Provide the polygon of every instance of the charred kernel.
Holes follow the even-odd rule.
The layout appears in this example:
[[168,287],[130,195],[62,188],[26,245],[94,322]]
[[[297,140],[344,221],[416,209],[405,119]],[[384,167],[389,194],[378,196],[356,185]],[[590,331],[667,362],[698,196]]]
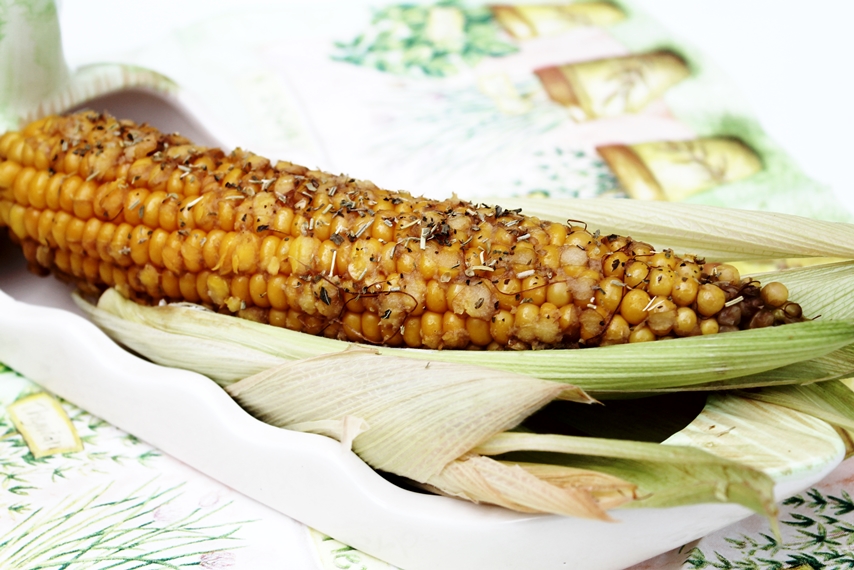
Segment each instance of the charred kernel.
[[715,318],[720,325],[736,326],[742,321],[742,310],[740,304],[735,304],[730,306],[725,306],[718,314]]
[[803,312],[801,306],[798,304],[789,302],[783,305],[782,309],[786,316],[790,319],[798,319],[802,317]]
[[774,316],[772,311],[767,309],[762,309],[755,314],[751,319],[748,325],[748,329],[762,328],[772,326],[775,321]]

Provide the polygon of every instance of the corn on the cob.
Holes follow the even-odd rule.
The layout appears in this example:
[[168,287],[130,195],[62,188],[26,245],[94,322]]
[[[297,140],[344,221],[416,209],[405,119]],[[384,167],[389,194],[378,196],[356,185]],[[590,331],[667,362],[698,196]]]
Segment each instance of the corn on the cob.
[[530,348],[595,346],[759,327],[802,319],[800,307],[789,301],[785,286],[742,280],[734,267],[676,255],[630,238],[589,231],[586,226],[545,222],[513,210],[469,203],[454,197],[440,202],[384,190],[371,183],[269,160],[238,149],[229,154],[195,145],[183,137],[90,111],[64,117],[51,116],[0,137],[0,225],[7,225],[34,270],[54,273],[92,291],[112,287],[140,302],[183,300],[206,305],[219,311],[304,332],[369,343],[426,348]]

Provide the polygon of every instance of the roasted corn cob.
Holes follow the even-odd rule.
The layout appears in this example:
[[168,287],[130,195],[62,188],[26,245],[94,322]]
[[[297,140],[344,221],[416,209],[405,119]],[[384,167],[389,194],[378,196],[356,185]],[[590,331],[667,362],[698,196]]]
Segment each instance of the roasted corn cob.
[[270,160],[238,149],[231,153],[197,146],[178,134],[162,134],[153,128],[89,111],[63,117],[51,116],[0,137],[0,225],[7,225],[35,272],[54,273],[94,292],[112,286],[128,297],[147,303],[183,300],[272,325],[359,342],[426,348],[551,348],[607,345],[760,327],[802,319],[800,306],[789,301],[785,286],[742,280],[734,267],[676,255],[619,235],[601,235],[581,225],[546,222],[512,210],[469,203],[454,197],[440,202],[380,189],[372,183]]

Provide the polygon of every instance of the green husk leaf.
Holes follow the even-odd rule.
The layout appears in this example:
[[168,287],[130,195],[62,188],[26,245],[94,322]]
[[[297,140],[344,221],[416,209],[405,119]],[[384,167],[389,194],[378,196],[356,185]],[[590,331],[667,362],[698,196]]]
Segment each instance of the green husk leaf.
[[854,430],[854,379],[848,379],[804,385],[780,386],[740,392],[738,393],[744,397],[781,406],[802,412],[821,419],[833,425],[849,430]]
[[[722,381],[703,383],[690,386],[683,386],[638,392],[637,395],[653,393],[667,393],[691,391],[710,391],[728,389],[742,389],[822,382],[842,379],[854,374],[854,345],[849,345],[823,356],[759,373],[742,376]],[[615,395],[609,392],[602,392],[600,396],[604,397]],[[620,392],[626,396],[629,392]]]
[[598,229],[604,234],[628,235],[637,240],[649,242],[657,247],[669,247],[681,253],[691,253],[712,260],[726,261],[793,258],[798,257],[829,257],[854,258],[854,225],[816,220],[778,213],[741,210],[700,205],[664,202],[650,202],[634,200],[497,198],[485,201],[498,203],[507,208],[523,208],[523,213],[544,219],[564,223],[569,219],[583,221],[593,230]]
[[554,464],[604,472],[638,485],[639,500],[626,505],[666,507],[709,502],[735,502],[772,518],[778,513],[773,493],[774,481],[770,476],[759,470],[734,461],[718,457],[699,449],[685,446],[663,445],[653,443],[545,434],[503,433],[475,448],[472,452],[496,457],[505,461],[520,461],[528,463]]
[[[546,380],[571,383],[593,392],[626,391],[635,392],[689,386],[754,374],[825,355],[854,342],[854,320],[828,320],[822,319],[778,327],[644,343],[575,350],[481,352],[378,348],[380,353],[417,359],[474,365],[533,376]],[[199,311],[178,305],[147,307],[131,302],[112,290],[102,295],[98,308],[118,316],[171,333],[221,342],[231,342],[287,360],[304,358],[341,351],[352,343],[313,336],[206,311]],[[157,361],[166,349],[159,342],[145,347],[135,347],[136,339],[123,336],[123,331],[105,329],[114,339]],[[178,366],[193,368],[200,361],[189,352]],[[244,378],[258,371],[249,361]],[[100,313],[93,312],[93,320],[101,325]],[[216,355],[212,355],[205,366],[214,366]],[[241,362],[231,362],[232,369],[240,367]]]
[[[502,461],[549,464],[594,470],[613,475],[637,485],[638,500],[626,506],[666,507],[699,502],[728,500],[767,514],[773,513],[773,500],[767,477],[778,480],[799,476],[801,472],[815,469],[817,457],[841,456],[845,448],[833,428],[822,420],[775,405],[746,399],[730,392],[711,394],[701,413],[688,426],[671,436],[662,444],[593,438],[522,433],[499,434],[472,451],[491,456]],[[736,471],[730,471],[730,465],[738,465]]]
[[[107,303],[115,312],[109,311],[89,303],[77,293],[73,293],[73,299],[89,318],[112,338],[129,349],[161,365],[179,368],[188,368],[207,376],[223,386],[285,362],[283,358],[252,348],[248,345],[221,339],[183,334],[147,324],[144,320],[134,319],[132,315],[136,304],[121,297],[117,292],[111,290],[104,294],[106,299],[115,298],[116,303]],[[181,319],[191,319],[203,310],[189,309],[181,313]]]

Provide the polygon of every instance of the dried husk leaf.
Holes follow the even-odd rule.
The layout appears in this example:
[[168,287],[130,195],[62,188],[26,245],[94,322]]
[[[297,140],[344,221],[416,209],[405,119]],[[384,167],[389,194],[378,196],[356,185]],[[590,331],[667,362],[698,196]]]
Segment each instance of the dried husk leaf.
[[778,386],[747,391],[739,392],[741,396],[759,401],[771,403],[811,415],[838,427],[854,431],[854,379],[849,378],[840,380],[802,385]]
[[[161,328],[148,324],[145,319],[136,318],[140,306],[126,299],[112,288],[101,296],[109,310],[91,304],[77,293],[72,296],[76,303],[92,321],[98,325],[106,334],[129,349],[161,365],[179,368],[187,368],[207,376],[223,386],[282,363],[286,360],[269,352],[257,350],[247,345],[205,335],[193,335],[170,331],[166,326]],[[143,311],[145,315],[169,317],[171,313],[178,312],[176,323],[179,319],[183,325],[192,325],[195,316],[211,311],[186,308],[164,307],[162,311],[153,312]]]
[[[582,516],[604,520],[611,520],[590,490],[580,487],[555,485],[538,477],[531,472],[517,465],[503,463],[475,454],[470,454],[448,464],[444,469],[429,479],[426,483],[444,494],[459,497],[473,502],[493,504],[521,512],[562,514],[570,516]],[[633,493],[623,496],[622,504],[633,499]],[[632,487],[627,483],[622,481],[623,487]]]
[[777,509],[773,494],[774,482],[770,476],[755,468],[710,454],[694,447],[560,435],[523,433],[502,433],[473,449],[473,453],[491,456],[507,461],[560,465],[603,472],[628,481],[638,486],[638,504],[651,507],[667,507],[706,502],[735,502],[770,517],[776,515]]
[[566,223],[567,219],[580,220],[604,234],[628,235],[637,240],[649,242],[657,247],[669,247],[678,252],[694,254],[708,259],[725,261],[779,259],[799,257],[838,257],[848,259],[854,258],[854,225],[816,220],[785,214],[680,203],[630,200],[505,198],[486,199],[489,203],[498,203],[507,208],[522,208],[524,213],[547,220]]
[[618,477],[599,472],[550,464],[512,463],[542,480],[559,487],[569,489],[585,489],[596,499],[598,505],[604,510],[616,508],[637,499],[637,486]]
[[344,419],[347,415],[362,418],[370,427],[353,439],[353,450],[371,466],[424,483],[486,438],[517,425],[526,417],[559,395],[587,403],[594,401],[577,388],[474,366],[415,361],[399,357],[383,356],[370,349],[357,349],[280,365],[228,386],[227,391],[245,409],[266,423],[285,428],[304,427],[307,422]]

